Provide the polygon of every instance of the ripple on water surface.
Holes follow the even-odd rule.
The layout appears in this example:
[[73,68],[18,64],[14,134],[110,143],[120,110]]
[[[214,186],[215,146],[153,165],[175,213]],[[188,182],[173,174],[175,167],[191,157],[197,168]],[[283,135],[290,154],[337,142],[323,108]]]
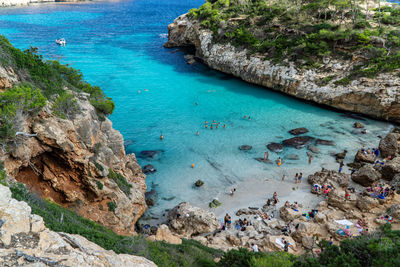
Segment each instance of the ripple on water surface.
[[[112,3],[93,3],[58,5],[38,5],[33,7],[5,9],[0,10],[0,29],[16,47],[24,49],[36,45],[46,58],[60,60],[82,70],[87,80],[102,87],[108,96],[112,97],[116,103],[116,109],[111,118],[115,128],[121,131],[126,141],[127,151],[139,155],[142,150],[162,150],[154,159],[138,158],[140,165],[152,164],[157,168],[157,172],[148,176],[147,181],[149,189],[155,189],[158,193],[157,206],[150,210],[157,215],[181,201],[189,201],[196,205],[205,204],[233,183],[247,179],[279,178],[291,170],[313,170],[334,164],[334,159],[329,154],[347,149],[352,156],[363,143],[367,146],[377,146],[377,136],[388,130],[389,124],[366,119],[363,123],[368,128],[368,134],[354,133],[352,126],[355,120],[340,113],[314,106],[260,87],[250,85],[232,77],[209,69],[199,64],[188,66],[183,57],[185,53],[161,48],[166,39],[167,26],[174,18],[192,8],[200,5],[204,1],[160,0],[138,0]],[[287,131],[298,127],[306,127],[311,131],[306,135],[335,141],[336,146],[319,146],[321,152],[315,156],[312,165],[308,166],[307,149],[286,148],[281,154],[269,153],[273,161],[279,156],[285,159],[281,169],[275,165],[258,162],[254,158],[263,157],[267,144],[292,137]],[[204,120],[221,122],[219,129],[204,129]],[[65,37],[68,43],[66,47],[57,47],[54,42],[58,37]],[[193,184],[198,178],[206,182],[202,189],[194,189]],[[242,151],[237,148],[244,144],[253,146],[250,151]],[[286,160],[292,154],[299,155],[299,160]],[[244,115],[251,116],[251,120],[243,119]],[[162,142],[159,138],[161,132],[165,137]],[[226,129],[221,128],[226,123]]]

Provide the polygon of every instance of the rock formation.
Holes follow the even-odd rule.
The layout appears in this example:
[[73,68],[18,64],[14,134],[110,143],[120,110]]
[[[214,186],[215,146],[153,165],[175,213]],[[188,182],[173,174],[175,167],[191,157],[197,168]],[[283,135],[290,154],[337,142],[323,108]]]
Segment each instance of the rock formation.
[[400,77],[388,74],[381,74],[374,78],[360,78],[353,81],[348,85],[335,85],[333,80],[322,86],[318,85],[318,81],[333,75],[338,79],[347,75],[348,71],[357,61],[350,63],[330,58],[323,69],[299,69],[291,62],[286,60],[279,64],[266,60],[263,55],[250,55],[246,49],[236,48],[229,43],[214,43],[212,32],[201,27],[201,22],[189,18],[186,14],[180,16],[168,26],[168,41],[164,47],[181,47],[185,46],[196,47],[196,57],[200,58],[203,62],[212,68],[238,77],[248,82],[264,86],[306,100],[348,111],[360,113],[376,118],[392,121],[400,122],[400,105],[398,101],[400,94],[398,90],[400,86]]
[[192,207],[188,202],[183,202],[178,205],[168,212],[168,221],[171,228],[174,232],[180,235],[184,236],[189,237],[201,234],[208,233],[212,232],[220,228],[220,223],[213,213],[202,209],[197,207]]
[[[134,226],[136,222],[146,209],[144,193],[146,193],[145,176],[137,162],[134,154],[126,155],[121,134],[113,128],[111,121],[104,117],[98,115],[94,107],[90,104],[87,94],[81,93],[77,95],[80,112],[71,118],[61,119],[52,114],[51,109],[48,105],[38,116],[26,120],[19,125],[19,131],[35,134],[35,137],[17,136],[14,146],[10,147],[8,153],[0,154],[0,158],[4,161],[8,174],[42,197],[50,199],[65,207],[73,208],[81,215],[105,226],[120,234],[134,234]],[[109,203],[115,203],[116,207],[111,209]]]
[[82,236],[63,233],[59,233],[51,231],[45,227],[43,220],[40,216],[31,213],[31,209],[25,202],[21,202],[11,198],[11,193],[8,187],[0,185],[0,212],[1,216],[0,223],[0,266],[83,266],[120,266],[155,267],[154,263],[144,258],[125,254],[117,254],[112,251],[108,251],[89,241]]

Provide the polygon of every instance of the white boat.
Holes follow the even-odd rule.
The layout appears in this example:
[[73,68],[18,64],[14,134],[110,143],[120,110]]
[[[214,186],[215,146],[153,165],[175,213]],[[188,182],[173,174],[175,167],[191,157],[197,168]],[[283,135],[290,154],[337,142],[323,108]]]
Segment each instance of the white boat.
[[65,46],[66,44],[66,40],[63,38],[59,39],[56,39],[56,43],[61,46]]

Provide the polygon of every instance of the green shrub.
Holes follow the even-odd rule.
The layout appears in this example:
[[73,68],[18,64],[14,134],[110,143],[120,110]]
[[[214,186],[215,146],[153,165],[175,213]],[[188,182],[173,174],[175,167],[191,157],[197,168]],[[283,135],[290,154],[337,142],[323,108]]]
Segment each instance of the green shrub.
[[108,115],[112,114],[115,107],[115,105],[113,101],[109,99],[104,99],[100,100],[96,99],[92,99],[90,102],[97,110],[105,114],[106,115]]
[[43,108],[46,104],[46,99],[41,93],[39,89],[34,89],[28,85],[23,85],[19,86],[16,86],[1,93],[0,94],[0,142],[5,143],[11,139],[15,136],[15,119],[19,116],[24,116],[30,114],[34,114]]
[[281,252],[276,252],[272,253],[265,253],[254,256],[251,258],[249,266],[252,267],[288,267],[293,266],[294,262],[295,262],[296,258],[295,256],[289,253]]
[[103,183],[98,180],[95,180],[97,186],[99,190],[102,190],[104,186]]
[[109,211],[113,211],[114,213],[115,209],[116,211],[117,205],[114,201],[109,201],[111,202],[107,202],[107,205],[109,209]]
[[3,169],[1,169],[0,172],[0,184],[3,184],[1,185],[7,186],[7,179],[6,181],[7,174],[5,170]]
[[109,178],[116,182],[116,183],[122,192],[124,192],[126,196],[130,196],[131,193],[130,190],[132,188],[132,184],[128,183],[125,177],[119,173],[115,173],[110,167],[108,177]]
[[75,97],[70,93],[64,92],[60,94],[60,95],[55,101],[52,107],[53,112],[58,116],[63,119],[69,118],[74,115],[80,112],[80,108]]
[[97,162],[94,162],[94,164],[99,171],[103,171],[104,169],[102,165]]
[[255,254],[254,252],[250,252],[248,249],[242,248],[237,249],[239,250],[233,249],[232,249],[225,253],[224,254],[221,259],[219,263],[219,266],[224,267],[250,267],[250,263],[252,259]]

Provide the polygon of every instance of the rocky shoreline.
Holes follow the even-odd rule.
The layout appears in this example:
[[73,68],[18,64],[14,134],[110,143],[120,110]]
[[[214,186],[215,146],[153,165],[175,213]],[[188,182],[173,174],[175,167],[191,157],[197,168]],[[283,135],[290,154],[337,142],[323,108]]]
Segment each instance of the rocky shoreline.
[[[400,132],[396,129],[380,140],[378,157],[371,151],[367,149],[358,151],[353,162],[348,164],[351,169],[351,174],[323,169],[309,175],[307,181],[309,185],[301,185],[304,189],[308,187],[308,192],[298,191],[316,200],[312,206],[305,202],[308,197],[296,194],[297,190],[288,194],[297,195],[290,199],[284,198],[275,206],[266,204],[247,207],[250,203],[244,203],[243,196],[231,196],[230,199],[240,198],[240,205],[236,205],[235,214],[230,213],[232,220],[231,229],[223,229],[221,218],[226,214],[219,212],[220,219],[211,211],[192,206],[186,202],[180,204],[168,212],[166,225],[154,229],[153,233],[144,231],[151,240],[162,240],[168,242],[179,242],[179,238],[192,238],[207,246],[224,250],[241,247],[252,249],[252,244],[256,244],[260,251],[266,252],[283,250],[282,242],[283,238],[291,243],[290,252],[296,254],[303,254],[308,250],[319,254],[318,240],[333,238],[332,242],[337,243],[341,240],[373,232],[382,225],[390,222],[392,229],[396,230],[400,229],[400,197],[398,193],[400,189]],[[251,224],[243,228],[235,225],[246,218]],[[284,203],[287,199],[293,205],[297,201],[299,206],[294,208]],[[274,190],[280,192],[279,186],[275,185]],[[324,188],[328,189],[327,193]]]
[[[213,42],[213,35],[211,31],[202,27],[199,21],[190,18],[185,14],[180,16],[168,26],[168,41],[164,46],[168,48],[177,47],[194,47],[196,51],[195,56],[211,68],[240,78],[245,81],[277,90],[295,97],[342,110],[363,114],[373,118],[400,123],[400,77],[394,73],[383,73],[374,78],[360,78],[353,81],[348,85],[335,85],[334,82],[346,76],[348,72],[360,59],[355,59],[350,63],[327,57],[324,68],[306,70],[297,68],[294,63],[285,60],[279,64],[274,63],[257,54],[252,55],[245,49],[236,48],[228,43],[221,44]],[[336,77],[324,85],[318,85],[319,81],[332,76]]]

